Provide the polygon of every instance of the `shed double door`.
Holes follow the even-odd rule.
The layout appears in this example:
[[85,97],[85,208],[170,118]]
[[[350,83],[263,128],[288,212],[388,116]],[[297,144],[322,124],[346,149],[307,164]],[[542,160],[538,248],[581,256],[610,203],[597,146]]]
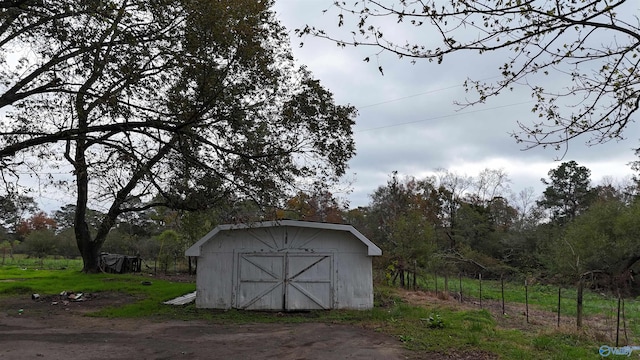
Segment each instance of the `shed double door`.
[[305,253],[288,253],[238,253],[237,272],[236,307],[242,309],[265,310],[297,310],[328,309],[332,308],[333,290],[333,258],[331,254]]

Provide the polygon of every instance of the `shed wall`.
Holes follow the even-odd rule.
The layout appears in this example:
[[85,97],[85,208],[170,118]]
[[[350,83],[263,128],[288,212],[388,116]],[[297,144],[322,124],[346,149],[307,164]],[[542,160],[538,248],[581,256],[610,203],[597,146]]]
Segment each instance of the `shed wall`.
[[329,253],[333,255],[332,308],[366,309],[373,307],[373,294],[371,257],[367,256],[367,246],[357,239],[349,232],[334,230],[287,227],[278,227],[234,230],[221,232],[215,237],[203,245],[198,261],[196,306],[203,308],[216,308],[225,309],[238,307],[236,296],[238,288],[238,261],[240,254],[253,253],[291,253],[296,254]]

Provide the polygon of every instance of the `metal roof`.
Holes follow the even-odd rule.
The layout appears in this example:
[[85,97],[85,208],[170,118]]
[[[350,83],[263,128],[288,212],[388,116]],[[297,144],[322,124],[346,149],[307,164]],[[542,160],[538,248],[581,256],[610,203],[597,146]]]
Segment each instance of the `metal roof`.
[[219,225],[186,250],[185,256],[200,256],[202,245],[216,236],[219,232],[233,230],[288,226],[331,230],[344,231],[348,231],[368,247],[368,256],[378,256],[382,255],[381,249],[353,227],[350,225],[315,222],[292,220],[278,220],[274,221],[270,221],[242,224],[231,224]]

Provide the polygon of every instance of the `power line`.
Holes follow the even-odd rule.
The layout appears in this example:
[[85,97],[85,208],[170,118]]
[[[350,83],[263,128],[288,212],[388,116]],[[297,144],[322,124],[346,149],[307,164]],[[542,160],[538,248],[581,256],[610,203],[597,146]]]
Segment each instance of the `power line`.
[[378,127],[363,129],[355,131],[356,133],[376,130],[407,125],[412,124],[434,120],[435,120],[463,115],[476,113],[486,111],[521,105],[534,102],[531,99],[530,101],[515,103],[499,106],[471,111],[463,112],[452,114],[434,117],[429,118],[425,119],[388,125]]
[[[434,93],[451,89],[460,87],[464,86],[461,84],[457,84],[459,85],[454,85],[442,88],[431,90],[424,92],[406,96],[399,98],[388,100],[383,101],[363,106],[356,108],[359,110],[366,108],[385,104],[403,100],[412,98],[428,94]],[[483,81],[501,77],[502,76],[492,76],[494,77],[483,78],[485,79],[478,80],[478,82],[483,82]]]
[[446,90],[459,87],[463,85],[455,85],[449,87],[432,90],[425,92],[420,93],[399,98],[394,99],[380,102],[368,105],[363,106],[358,108],[358,110],[364,109],[365,108],[372,107],[389,103],[407,99],[429,94]]

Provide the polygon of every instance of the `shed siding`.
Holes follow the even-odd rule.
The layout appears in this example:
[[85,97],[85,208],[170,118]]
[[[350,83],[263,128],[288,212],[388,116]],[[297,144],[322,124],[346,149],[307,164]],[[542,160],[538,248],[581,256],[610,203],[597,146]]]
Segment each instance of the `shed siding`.
[[353,309],[367,309],[373,307],[373,293],[371,260],[361,254],[345,253],[341,253],[336,256],[337,260],[336,292],[337,296],[337,301],[336,308]]
[[[269,254],[291,254],[292,263],[307,256],[324,254],[330,257],[331,265],[323,263],[300,278],[301,283],[290,289],[292,305],[301,308],[316,308],[365,309],[373,307],[373,295],[371,259],[367,254],[368,247],[349,232],[345,231],[287,226],[224,230],[209,241],[203,244],[198,261],[196,306],[202,308],[216,308],[225,309],[249,305],[248,309],[277,309],[283,306],[282,296],[276,296],[283,289],[274,289],[273,296],[251,302],[251,296],[261,292],[269,292],[269,285],[251,282],[268,273],[248,265],[242,268],[244,281],[241,289],[239,269],[243,256],[254,256],[253,261],[263,261],[260,254],[264,254],[265,263],[259,266],[267,266]],[[307,290],[311,293],[321,294],[314,301],[299,294]],[[319,281],[324,283],[314,283],[308,280],[318,276]],[[331,271],[330,279],[331,283],[327,283],[326,271]],[[273,271],[282,271],[276,266]],[[321,271],[322,275],[313,272]]]
[[233,253],[223,252],[209,252],[198,258],[198,269],[196,279],[196,288],[197,292],[196,303],[196,307],[227,309],[232,306],[231,300],[233,293],[233,286],[231,273],[233,270]]

